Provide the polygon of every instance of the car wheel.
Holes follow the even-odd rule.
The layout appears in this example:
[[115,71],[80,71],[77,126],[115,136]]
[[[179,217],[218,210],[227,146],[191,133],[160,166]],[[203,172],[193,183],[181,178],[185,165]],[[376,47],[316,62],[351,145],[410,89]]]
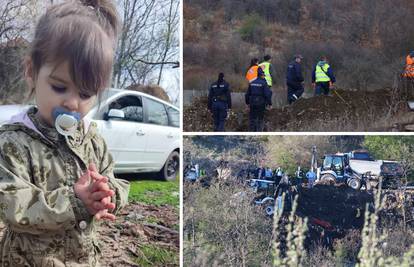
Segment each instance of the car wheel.
[[166,162],[160,172],[160,177],[165,180],[168,181],[172,181],[176,179],[176,176],[179,170],[179,153],[175,151],[173,151],[169,156],[166,161]]

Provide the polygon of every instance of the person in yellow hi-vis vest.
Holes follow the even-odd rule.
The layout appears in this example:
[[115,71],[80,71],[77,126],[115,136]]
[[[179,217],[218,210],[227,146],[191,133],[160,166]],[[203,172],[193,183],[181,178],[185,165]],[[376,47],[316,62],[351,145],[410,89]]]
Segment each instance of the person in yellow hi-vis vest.
[[265,78],[269,88],[271,88],[273,83],[275,80],[274,74],[275,72],[273,68],[273,66],[270,62],[271,60],[271,56],[269,55],[265,55],[264,57],[264,61],[259,64],[259,67],[261,67],[265,74]]
[[329,91],[333,86],[333,85],[336,81],[333,71],[329,64],[326,56],[322,56],[321,59],[316,65],[312,73],[312,83],[313,87],[315,90],[315,96],[320,95],[323,93],[325,95],[329,95]]
[[259,60],[257,58],[253,58],[251,61],[251,63],[245,77],[249,83],[253,82],[256,78],[257,80],[257,72],[259,67],[258,64]]

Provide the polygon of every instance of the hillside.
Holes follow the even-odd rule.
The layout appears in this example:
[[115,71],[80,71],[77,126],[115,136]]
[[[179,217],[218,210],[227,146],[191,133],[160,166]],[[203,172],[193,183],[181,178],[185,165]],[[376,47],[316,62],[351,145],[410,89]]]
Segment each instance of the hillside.
[[251,58],[262,58],[264,54],[272,55],[278,79],[277,86],[283,86],[286,66],[296,52],[302,54],[305,59],[303,63],[307,83],[310,83],[310,72],[319,56],[326,54],[338,77],[338,85],[342,88],[349,88],[363,90],[391,87],[395,73],[401,72],[406,54],[414,48],[414,33],[410,30],[414,19],[414,3],[408,0],[387,1],[337,0],[332,1],[326,0],[264,1],[259,5],[254,1],[236,1],[232,0],[208,1],[189,0],[184,2],[184,89],[206,89],[205,85],[214,80],[219,70],[228,73],[227,78],[235,90],[242,90],[246,87],[243,78]]

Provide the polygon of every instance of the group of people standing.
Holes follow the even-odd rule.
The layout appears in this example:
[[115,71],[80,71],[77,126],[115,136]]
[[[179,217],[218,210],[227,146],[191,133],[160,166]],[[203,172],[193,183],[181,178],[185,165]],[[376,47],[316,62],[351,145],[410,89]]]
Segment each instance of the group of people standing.
[[[249,84],[245,97],[245,102],[249,109],[249,131],[262,132],[264,129],[264,114],[266,109],[272,109],[272,87],[275,80],[275,72],[272,64],[270,55],[265,55],[261,64],[257,58],[253,58],[245,77]],[[214,131],[224,131],[224,124],[232,104],[229,84],[224,79],[224,74],[220,73],[217,81],[210,86],[208,97],[208,110],[212,113],[214,121]],[[291,104],[302,96],[304,89],[304,78],[302,74],[301,65],[303,57],[300,55],[295,55],[293,60],[288,64],[286,78],[288,103]],[[322,56],[312,71],[312,84],[316,95],[328,95],[336,80],[326,56]]]
[[[336,81],[333,71],[329,64],[326,56],[322,56],[318,62],[315,66],[312,72],[312,84],[314,91],[315,96],[323,94],[328,95],[331,88],[333,88],[333,85]],[[286,79],[287,86],[288,90],[287,97],[288,103],[291,104],[295,101],[301,97],[304,91],[304,80],[301,69],[301,64],[303,57],[300,55],[295,55],[294,59],[288,65]]]

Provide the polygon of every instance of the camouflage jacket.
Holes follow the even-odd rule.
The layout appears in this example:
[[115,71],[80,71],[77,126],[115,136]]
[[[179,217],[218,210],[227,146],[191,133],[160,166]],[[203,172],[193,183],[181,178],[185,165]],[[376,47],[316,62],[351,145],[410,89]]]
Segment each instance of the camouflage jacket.
[[21,114],[22,118],[11,124],[3,125],[0,129],[0,216],[6,225],[6,229],[0,247],[0,266],[98,266],[99,249],[95,235],[96,222],[86,209],[80,199],[75,196],[73,186],[83,171],[87,169],[89,163],[95,163],[100,173],[109,178],[109,185],[116,193],[112,200],[116,205],[115,213],[127,204],[129,186],[128,182],[114,178],[113,171],[114,163],[103,139],[97,132],[96,123],[91,123],[87,128],[85,122],[81,122],[75,135],[66,139],[53,128],[46,125],[35,116],[36,109],[32,108],[25,114]]

